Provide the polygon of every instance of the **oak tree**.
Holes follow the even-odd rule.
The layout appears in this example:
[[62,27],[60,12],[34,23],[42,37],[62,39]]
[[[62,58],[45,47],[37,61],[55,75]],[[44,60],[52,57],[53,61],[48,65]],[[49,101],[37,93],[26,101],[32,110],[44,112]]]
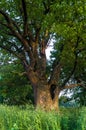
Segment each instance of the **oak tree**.
[[[82,86],[84,85],[75,81],[74,82],[73,76],[76,70],[78,71],[78,67],[79,61],[82,65],[86,65],[85,59],[86,61],[86,47],[85,43],[86,39],[85,30],[86,25],[85,24],[85,18],[86,6],[83,0],[73,1],[75,0],[57,0],[59,1],[53,0],[45,0],[47,1],[40,0],[34,1],[36,0],[1,0],[0,3],[0,46],[1,48],[7,50],[11,55],[11,53],[17,57],[21,62],[23,66],[25,71],[24,74],[26,74],[32,86],[34,94],[34,99],[36,107],[40,107],[46,110],[58,110],[58,100],[59,94],[62,90],[78,86]],[[49,64],[46,55],[46,50],[50,45],[53,40],[53,53],[51,57],[51,61]],[[86,74],[86,67],[84,67],[85,71]]]

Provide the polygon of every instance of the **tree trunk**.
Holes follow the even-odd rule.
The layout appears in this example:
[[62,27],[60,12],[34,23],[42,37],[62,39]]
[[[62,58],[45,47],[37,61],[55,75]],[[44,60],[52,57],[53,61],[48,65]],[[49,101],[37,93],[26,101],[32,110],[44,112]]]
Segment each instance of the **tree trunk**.
[[37,108],[38,108],[48,111],[53,110],[58,111],[59,110],[59,106],[58,99],[59,93],[55,94],[52,94],[55,92],[51,92],[51,88],[47,85],[40,85],[42,86],[38,86],[34,88],[34,99],[36,107]]
[[34,93],[34,101],[36,108],[40,108],[45,110],[47,111],[51,110],[55,110],[58,111],[59,107],[58,99],[59,95],[59,90],[55,85],[48,83],[46,77],[42,76],[40,75],[42,74],[37,74],[37,73],[32,70],[34,69],[29,69],[28,73],[28,77],[32,85]]

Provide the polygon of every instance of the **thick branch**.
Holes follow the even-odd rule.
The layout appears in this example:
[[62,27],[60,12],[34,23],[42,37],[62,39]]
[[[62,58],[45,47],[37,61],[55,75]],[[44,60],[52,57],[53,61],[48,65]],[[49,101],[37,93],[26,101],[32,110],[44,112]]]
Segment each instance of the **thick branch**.
[[68,84],[70,85],[66,85],[61,89],[69,89],[74,88],[80,86],[80,84]]
[[15,36],[21,41],[22,41],[22,37],[15,29],[13,24],[13,20],[10,18],[8,14],[1,10],[0,11],[0,12],[4,17],[7,23],[7,26],[6,24],[2,24],[8,27],[14,36]]
[[48,1],[43,1],[44,8],[45,10],[44,11],[44,15],[48,14],[50,11],[50,7],[52,3],[51,1],[49,2],[50,1],[46,2]]
[[[10,29],[8,24],[4,23],[1,21],[0,20],[1,27],[0,28],[4,34],[12,36],[15,36]],[[6,30],[3,29],[3,27],[6,27]],[[7,31],[7,29],[8,29],[8,30]]]
[[81,82],[82,83],[72,84],[66,85],[62,88],[61,89],[61,90],[74,88],[77,87],[84,87],[86,90],[86,85],[85,84]]
[[2,10],[0,10],[0,12],[5,18],[8,23],[11,23],[11,19],[9,17],[7,13],[6,13]]
[[21,35],[16,31],[14,27],[14,23],[12,19],[10,18],[8,14],[1,10],[0,11],[0,12],[4,17],[7,23],[7,27],[9,28],[13,35],[14,36],[19,40],[20,40],[23,45],[24,45],[24,49],[28,52],[31,59],[33,59],[32,56],[33,58],[30,48],[28,41],[28,40],[25,39],[21,36],[23,35]]
[[19,72],[15,71],[17,72],[13,71],[11,72],[14,74],[18,74],[16,75],[22,76],[27,75],[27,72]]
[[55,68],[54,68],[49,81],[49,84],[53,84],[57,85],[60,74],[61,70],[61,66],[62,67],[60,63],[58,64],[57,64]]
[[14,51],[7,47],[0,44],[0,48],[1,48],[5,50],[14,55],[21,60],[22,60],[22,56],[21,56]]
[[[2,10],[0,10],[0,12],[4,17],[8,24],[4,24],[4,23],[0,21],[0,25],[1,24],[7,27],[8,29],[9,27],[9,25],[12,24],[11,26],[14,25],[19,33],[21,34],[21,32],[16,22],[11,19],[7,13],[6,13]],[[11,28],[10,27],[10,29],[11,29]]]
[[[51,74],[51,76],[49,82],[50,84],[54,83],[52,84],[57,84],[58,82],[61,71],[62,65],[60,62],[60,57],[57,62],[57,59],[54,61],[52,66],[53,70]],[[60,49],[61,54],[64,48],[64,44],[63,43]]]
[[[10,53],[12,54],[15,56],[19,59],[20,59],[24,67],[27,70],[29,68],[29,64],[27,63],[26,57],[24,55],[22,55],[22,53],[20,53],[18,54],[16,51],[13,51],[13,50],[12,51],[10,47],[4,46],[3,45],[0,45],[1,48],[9,52]],[[17,46],[16,46],[17,47]],[[18,49],[18,48],[17,49]]]
[[24,36],[26,37],[28,34],[28,19],[26,6],[26,0],[22,0],[22,4],[23,14],[24,28]]
[[14,21],[12,21],[17,30],[20,35],[22,35],[21,30],[20,32],[19,25]]
[[19,49],[18,45],[14,44],[16,43],[12,41],[12,42],[8,40],[7,41],[8,45],[9,43],[9,49],[14,48],[16,49],[13,51],[18,51],[15,53],[19,52],[17,53],[23,53],[24,52],[21,46]]
[[86,88],[86,82],[80,78],[76,79],[77,81],[78,82],[82,85],[80,86]]
[[34,41],[34,38],[31,31],[29,30],[28,25],[29,25],[28,22],[27,7],[26,6],[26,0],[22,0],[22,12],[24,13],[20,14],[24,16],[22,16],[23,18],[23,23],[24,21],[23,27],[24,31],[23,29],[23,35],[25,39],[28,35],[30,39],[30,40]]

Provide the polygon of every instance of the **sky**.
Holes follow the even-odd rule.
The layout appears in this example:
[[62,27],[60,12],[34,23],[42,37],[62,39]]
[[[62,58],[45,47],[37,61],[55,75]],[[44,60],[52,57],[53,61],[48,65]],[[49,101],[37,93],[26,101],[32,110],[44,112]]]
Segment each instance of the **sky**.
[[52,51],[52,47],[48,47],[46,50],[46,55],[47,59],[50,59],[50,51]]
[[53,39],[52,39],[49,44],[49,45],[46,50],[46,55],[47,59],[50,59],[50,55],[52,55],[50,53],[53,49]]

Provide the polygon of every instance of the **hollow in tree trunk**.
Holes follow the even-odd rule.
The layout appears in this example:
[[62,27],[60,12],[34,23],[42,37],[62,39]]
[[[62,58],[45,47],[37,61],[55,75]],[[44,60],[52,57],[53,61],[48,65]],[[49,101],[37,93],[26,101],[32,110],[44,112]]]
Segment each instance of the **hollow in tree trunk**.
[[59,90],[56,94],[55,91],[52,87],[53,86],[45,85],[41,84],[43,85],[37,86],[36,87],[34,90],[34,99],[36,107],[36,108],[40,108],[47,111],[51,110],[55,110],[58,111],[59,109],[59,101],[58,103]]

